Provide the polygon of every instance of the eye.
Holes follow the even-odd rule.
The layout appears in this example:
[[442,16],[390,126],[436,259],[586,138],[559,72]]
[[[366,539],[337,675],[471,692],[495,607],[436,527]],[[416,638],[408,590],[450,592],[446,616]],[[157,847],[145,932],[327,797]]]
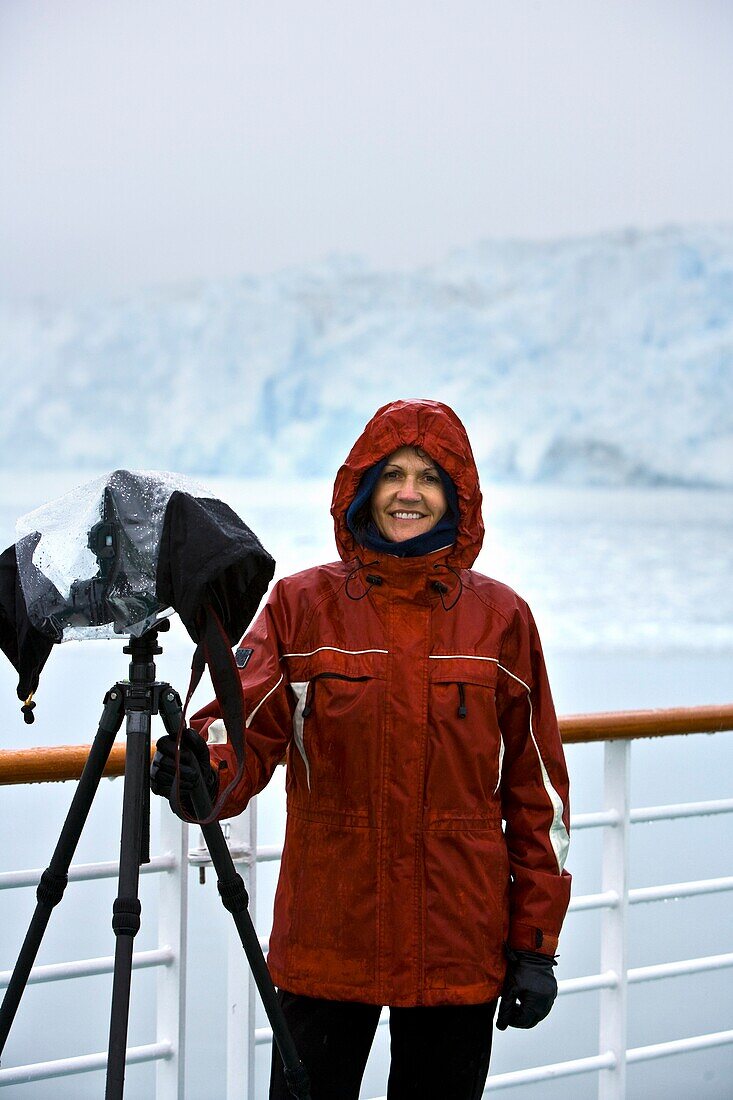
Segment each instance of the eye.
[[388,470],[383,473],[383,480],[394,480],[398,479],[400,475],[398,470]]
[[440,479],[438,475],[432,474],[425,474],[423,479],[427,482],[431,484],[440,484]]

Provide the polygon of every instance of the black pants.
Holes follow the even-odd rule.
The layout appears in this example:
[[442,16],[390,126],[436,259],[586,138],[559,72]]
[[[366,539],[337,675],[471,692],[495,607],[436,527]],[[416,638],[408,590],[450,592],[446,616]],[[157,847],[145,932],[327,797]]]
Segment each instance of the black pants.
[[[397,1008],[390,1008],[391,1062],[386,1100],[480,1100],[487,1077],[491,1050],[493,1018],[497,1001],[479,1005]],[[357,1100],[365,1067],[380,1016],[380,1006],[310,998],[280,990],[279,998],[298,1052],[310,1076],[312,1100]],[[274,1044],[269,1100],[292,1100],[284,1079],[281,1058]]]

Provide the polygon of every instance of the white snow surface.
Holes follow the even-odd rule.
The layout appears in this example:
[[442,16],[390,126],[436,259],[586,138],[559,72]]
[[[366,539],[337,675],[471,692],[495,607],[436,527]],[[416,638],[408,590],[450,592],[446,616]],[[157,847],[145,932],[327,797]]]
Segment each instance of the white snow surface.
[[399,397],[428,396],[450,403],[466,423],[484,479],[571,484],[733,486],[733,226],[624,232],[548,243],[488,242],[454,253],[438,265],[406,273],[379,272],[354,258],[337,258],[270,276],[148,290],[121,299],[0,304],[0,370],[5,383],[0,413],[0,468],[21,469],[138,467],[235,476],[332,476],[363,425],[379,405]]

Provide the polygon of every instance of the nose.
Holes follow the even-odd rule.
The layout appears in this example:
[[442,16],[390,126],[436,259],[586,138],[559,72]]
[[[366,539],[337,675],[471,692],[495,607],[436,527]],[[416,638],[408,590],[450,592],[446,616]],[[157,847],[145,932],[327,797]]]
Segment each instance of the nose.
[[400,489],[399,496],[400,499],[413,502],[421,499],[421,495],[417,487],[416,481],[410,477],[407,477]]

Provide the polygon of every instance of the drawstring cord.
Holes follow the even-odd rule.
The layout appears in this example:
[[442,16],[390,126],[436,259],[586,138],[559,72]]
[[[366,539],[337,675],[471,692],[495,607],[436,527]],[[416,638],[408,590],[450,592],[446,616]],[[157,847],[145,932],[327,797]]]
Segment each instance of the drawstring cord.
[[364,591],[358,596],[352,595],[349,590],[349,585],[352,579],[363,569],[370,568],[379,564],[378,559],[367,563],[359,563],[347,577],[345,585],[345,590],[347,597],[355,602],[357,602],[367,596],[372,586],[378,586],[382,585],[383,581],[381,577],[375,574],[365,574],[365,579],[368,583]]
[[31,725],[34,721],[34,717],[32,713],[33,709],[35,709],[36,705],[33,699],[34,692],[31,692],[28,696],[21,708],[23,714],[24,722]]
[[[350,584],[354,577],[363,569],[368,569],[379,565],[379,559],[370,562],[360,563],[348,574],[345,584],[345,592],[348,598],[355,602],[360,601],[368,595],[372,587],[378,587],[384,583],[382,577],[374,573],[366,573],[364,578],[368,585],[360,595],[353,595],[349,589]],[[453,573],[458,582],[457,595],[451,603],[447,604],[444,597],[450,590],[448,586],[439,580],[433,580],[430,585],[439,595],[443,608],[446,612],[453,609],[462,595],[463,583],[459,572],[450,565],[441,563],[433,565],[433,569],[446,569]]]
[[432,567],[435,569],[446,568],[455,575],[458,581],[458,590],[455,598],[450,604],[446,604],[444,597],[449,591],[449,587],[440,581],[434,580],[432,584],[433,589],[439,593],[443,608],[446,612],[452,610],[456,605],[462,594],[463,583],[459,572],[454,568],[447,564],[439,563]]
[[465,685],[462,683],[458,683],[459,699],[458,717],[464,720],[467,716],[467,710],[465,698]]

